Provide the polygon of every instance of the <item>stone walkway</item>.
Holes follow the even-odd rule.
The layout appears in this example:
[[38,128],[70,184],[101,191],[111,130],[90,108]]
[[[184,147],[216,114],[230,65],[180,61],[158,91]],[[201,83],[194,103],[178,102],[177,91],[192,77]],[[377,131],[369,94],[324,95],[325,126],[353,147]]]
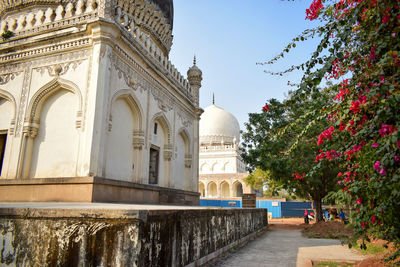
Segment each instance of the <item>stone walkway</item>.
[[364,258],[346,247],[340,245],[340,241],[328,239],[311,239],[302,237],[300,230],[285,230],[275,229],[266,232],[254,240],[230,254],[209,265],[210,266],[243,267],[261,266],[282,267],[288,266],[301,267],[312,266],[310,260],[335,260],[358,261]]

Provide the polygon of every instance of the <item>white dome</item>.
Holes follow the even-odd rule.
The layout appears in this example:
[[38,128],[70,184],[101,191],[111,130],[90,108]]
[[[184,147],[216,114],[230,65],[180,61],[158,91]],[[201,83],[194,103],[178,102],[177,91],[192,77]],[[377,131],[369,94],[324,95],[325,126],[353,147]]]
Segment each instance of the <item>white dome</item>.
[[215,105],[212,105],[205,108],[204,112],[201,116],[199,128],[200,136],[200,142],[213,140],[214,141],[225,141],[232,142],[235,138],[238,144],[240,140],[240,127],[238,121],[232,114],[225,110]]

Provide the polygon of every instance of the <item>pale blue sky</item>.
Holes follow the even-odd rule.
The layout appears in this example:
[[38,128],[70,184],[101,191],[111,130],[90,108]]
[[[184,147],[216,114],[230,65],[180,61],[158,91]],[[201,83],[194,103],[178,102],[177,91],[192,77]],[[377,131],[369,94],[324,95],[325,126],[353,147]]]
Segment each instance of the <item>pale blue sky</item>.
[[[274,77],[264,73],[265,66],[256,66],[256,62],[261,62],[277,55],[292,38],[307,28],[314,27],[316,22],[305,21],[305,9],[309,7],[311,0],[284,1],[277,0],[174,0],[174,39],[170,59],[180,72],[185,75],[193,60],[193,55],[196,54],[198,67],[203,71],[203,81],[200,96],[200,106],[204,108],[211,105],[213,91],[215,94],[216,104],[234,114],[238,119],[243,131],[243,123],[248,120],[248,113],[260,112],[266,100],[270,98],[283,99],[285,94],[290,88],[287,84],[288,80],[293,82],[298,81],[300,77],[299,73],[281,77]],[[316,42],[312,41],[299,45],[291,55],[277,65],[273,66],[273,70],[278,70],[303,61],[308,58],[316,46]]]

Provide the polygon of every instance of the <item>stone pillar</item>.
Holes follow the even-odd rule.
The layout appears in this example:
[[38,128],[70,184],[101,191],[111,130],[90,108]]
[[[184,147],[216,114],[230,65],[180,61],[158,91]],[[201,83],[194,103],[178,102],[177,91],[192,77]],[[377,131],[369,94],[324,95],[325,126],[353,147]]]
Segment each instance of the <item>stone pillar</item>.
[[111,58],[113,53],[112,48],[108,43],[104,42],[101,36],[106,36],[112,38],[117,38],[117,31],[112,31],[100,24],[92,28],[92,33],[94,37],[93,57],[91,77],[88,98],[88,125],[86,133],[86,141],[91,151],[85,155],[85,161],[90,161],[89,176],[97,176],[104,177],[105,163],[104,154],[107,135],[106,133],[107,111],[109,97],[110,76],[112,65]]

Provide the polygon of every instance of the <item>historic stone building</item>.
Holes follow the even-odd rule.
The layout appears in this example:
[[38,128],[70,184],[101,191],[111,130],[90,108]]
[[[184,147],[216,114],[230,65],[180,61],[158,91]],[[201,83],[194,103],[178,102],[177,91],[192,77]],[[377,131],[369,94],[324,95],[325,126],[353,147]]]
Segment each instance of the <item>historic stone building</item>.
[[75,1],[37,0],[24,1],[11,0],[0,2],[0,32],[3,38],[0,43],[0,201],[94,201],[197,204],[199,199],[198,188],[198,146],[199,117],[203,110],[199,108],[199,90],[201,86],[202,74],[195,64],[188,72],[188,81],[181,75],[168,58],[172,43],[173,0],[79,0]]
[[246,167],[240,155],[239,147],[240,137],[240,127],[236,118],[229,112],[217,106],[214,104],[206,108],[201,116],[200,125],[200,134],[199,187],[199,191],[202,197],[213,198],[224,198],[241,197],[243,193],[260,193],[246,185],[243,179],[247,177]]

